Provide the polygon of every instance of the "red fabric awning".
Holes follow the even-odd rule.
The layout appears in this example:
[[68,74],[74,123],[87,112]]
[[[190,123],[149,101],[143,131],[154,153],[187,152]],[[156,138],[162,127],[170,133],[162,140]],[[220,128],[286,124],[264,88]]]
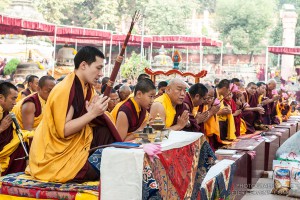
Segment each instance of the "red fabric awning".
[[6,16],[4,15],[0,15],[0,34],[19,34],[29,36],[47,36],[54,35],[55,26],[56,25],[47,23],[32,21],[19,18],[15,18]]
[[111,32],[109,31],[100,30],[96,29],[90,29],[77,27],[63,26],[59,26],[61,27],[57,27],[57,33],[56,33],[58,37],[62,37],[76,39],[80,39],[99,40],[110,40],[111,34]]
[[[119,45],[119,41],[122,45],[126,37],[126,34],[116,34],[112,35],[111,31],[102,30],[68,26],[55,26],[57,25],[41,22],[33,21],[1,15],[0,16],[0,34],[19,34],[29,36],[55,36],[55,30],[56,28],[57,43],[76,43],[76,39],[78,44],[100,44],[106,40],[108,45],[112,36],[113,45]],[[130,40],[129,38],[128,46],[140,46],[143,40],[143,47],[149,47],[152,43],[153,47],[160,48],[163,44],[165,48],[181,48],[200,49],[200,43],[204,46],[221,46],[222,42],[206,37],[173,35],[151,36],[131,35]]]
[[200,42],[202,45],[203,46],[220,46],[223,44],[220,42],[207,37],[191,36],[168,35],[163,35],[161,36],[152,36],[153,46],[158,47],[164,45],[165,48],[173,48],[171,47],[178,48],[183,48],[200,46]]
[[279,54],[294,55],[300,55],[300,47],[288,47],[278,46],[274,46],[272,47],[268,47],[268,51],[274,54]]

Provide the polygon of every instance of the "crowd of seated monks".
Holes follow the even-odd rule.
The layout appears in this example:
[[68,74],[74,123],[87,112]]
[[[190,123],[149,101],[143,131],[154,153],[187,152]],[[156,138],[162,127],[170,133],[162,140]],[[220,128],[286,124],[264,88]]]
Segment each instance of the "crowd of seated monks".
[[[91,149],[98,146],[112,143],[118,141],[129,141],[134,139],[133,132],[141,130],[159,114],[168,129],[179,130],[204,133],[212,149],[216,149],[231,142],[241,135],[253,133],[257,130],[268,130],[269,125],[279,123],[297,111],[294,104],[289,104],[289,95],[282,89],[276,91],[276,80],[270,80],[266,83],[262,82],[255,83],[250,81],[245,88],[238,78],[220,80],[216,85],[210,85],[198,83],[190,84],[178,78],[160,82],[157,88],[147,74],[141,74],[134,86],[125,82],[115,85],[108,97],[102,95],[109,83],[109,79],[105,77],[99,83],[104,65],[104,53],[93,47],[87,46],[80,49],[74,59],[75,70],[59,82],[50,76],[37,77],[33,75],[27,78],[26,88],[7,82],[0,83],[0,167],[1,176],[11,173],[24,171],[33,177],[40,180],[59,182],[93,180],[98,180],[100,172],[88,158],[94,153]],[[14,113],[23,135],[24,144],[29,151],[29,160],[16,158],[26,157],[23,147],[17,135],[16,126],[13,122],[10,112]]]

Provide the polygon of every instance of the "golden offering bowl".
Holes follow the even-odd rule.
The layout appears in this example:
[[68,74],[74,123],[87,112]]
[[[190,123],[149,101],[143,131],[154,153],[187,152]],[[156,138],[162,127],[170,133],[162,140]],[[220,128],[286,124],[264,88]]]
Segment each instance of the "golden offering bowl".
[[151,125],[153,129],[157,130],[161,130],[164,129],[165,125],[166,124],[155,124],[155,123]]
[[147,134],[148,138],[148,140],[151,142],[149,143],[154,143],[157,135],[157,133],[155,130],[154,133],[151,133]]

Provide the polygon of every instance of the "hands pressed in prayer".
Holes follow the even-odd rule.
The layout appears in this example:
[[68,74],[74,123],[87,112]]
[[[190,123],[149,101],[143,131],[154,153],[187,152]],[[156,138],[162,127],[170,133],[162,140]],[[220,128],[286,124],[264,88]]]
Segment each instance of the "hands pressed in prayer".
[[178,117],[177,122],[178,125],[182,128],[183,128],[188,124],[189,120],[189,113],[186,109],[182,114],[182,115]]
[[213,115],[217,114],[217,113],[220,109],[220,104],[216,105],[213,105],[210,111],[211,111],[212,116]]
[[89,102],[86,102],[86,106],[87,112],[93,113],[92,114],[96,117],[101,115],[106,111],[108,106],[108,102],[110,101],[110,98],[106,96],[100,95],[102,96],[95,95],[89,104]]
[[0,128],[0,133],[7,129],[12,123],[12,117],[11,119],[10,115],[6,115],[8,116],[5,116],[3,120],[1,121]]
[[198,112],[195,118],[196,118],[197,122],[197,124],[199,124],[205,122],[209,117],[209,111],[204,111],[206,112],[201,112],[203,113]]
[[232,113],[232,111],[230,107],[225,107],[221,110],[221,114],[218,115],[227,115]]

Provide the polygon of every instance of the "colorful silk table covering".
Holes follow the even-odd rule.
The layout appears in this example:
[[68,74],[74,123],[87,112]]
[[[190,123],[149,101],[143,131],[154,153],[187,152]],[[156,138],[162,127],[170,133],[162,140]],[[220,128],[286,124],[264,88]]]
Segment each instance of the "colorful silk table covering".
[[[30,176],[26,175],[23,173],[13,173],[15,174],[10,174],[0,178],[0,194],[4,194],[9,195],[23,197],[28,197],[40,199],[59,199],[76,200],[89,198],[89,200],[97,199],[98,195],[99,187],[98,188],[99,183],[98,181],[94,182],[88,182],[80,184],[76,183],[64,183],[64,184],[48,182],[44,182],[35,180]],[[6,198],[1,196],[1,199]]]

